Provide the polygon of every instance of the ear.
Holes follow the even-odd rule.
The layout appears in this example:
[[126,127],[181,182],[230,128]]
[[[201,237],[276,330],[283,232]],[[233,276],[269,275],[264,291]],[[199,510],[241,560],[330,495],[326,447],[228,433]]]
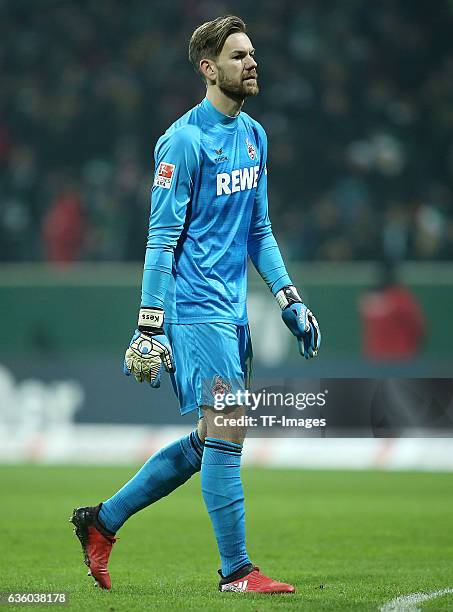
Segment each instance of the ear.
[[217,68],[215,64],[212,60],[206,58],[199,61],[200,70],[203,76],[208,82],[213,84],[216,82],[217,74]]

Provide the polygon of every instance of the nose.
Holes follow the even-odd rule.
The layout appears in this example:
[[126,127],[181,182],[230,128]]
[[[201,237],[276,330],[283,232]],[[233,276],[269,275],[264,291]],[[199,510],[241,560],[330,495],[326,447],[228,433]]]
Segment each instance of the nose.
[[257,67],[257,63],[253,57],[254,56],[249,55],[247,59],[247,62],[245,67],[247,70],[251,70],[256,68]]

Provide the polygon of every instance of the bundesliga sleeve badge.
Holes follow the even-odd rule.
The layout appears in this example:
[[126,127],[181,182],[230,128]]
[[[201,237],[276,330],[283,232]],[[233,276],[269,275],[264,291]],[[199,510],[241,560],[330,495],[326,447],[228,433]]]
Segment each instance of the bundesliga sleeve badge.
[[163,187],[161,188],[170,189],[172,182],[174,172],[175,168],[175,165],[170,163],[165,162],[161,162],[158,167],[154,182],[154,186]]

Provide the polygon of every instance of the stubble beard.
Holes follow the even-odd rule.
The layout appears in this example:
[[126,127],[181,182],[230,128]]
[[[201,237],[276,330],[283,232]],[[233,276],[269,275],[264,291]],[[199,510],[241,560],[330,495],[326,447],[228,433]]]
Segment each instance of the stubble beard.
[[218,67],[218,74],[217,85],[224,95],[236,101],[242,101],[247,97],[255,96],[259,94],[259,89],[257,81],[249,81],[241,79],[239,82],[235,80],[228,78],[220,67]]

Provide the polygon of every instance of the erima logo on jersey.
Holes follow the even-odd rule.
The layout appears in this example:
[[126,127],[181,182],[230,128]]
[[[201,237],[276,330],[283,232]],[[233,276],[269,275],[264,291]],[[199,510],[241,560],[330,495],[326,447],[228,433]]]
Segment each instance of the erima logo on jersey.
[[175,168],[174,164],[163,162],[159,164],[158,170],[156,174],[154,182],[154,186],[162,187],[166,189],[170,189]]
[[259,169],[259,165],[251,167],[231,171],[231,174],[227,173],[221,173],[217,174],[217,196],[224,194],[230,195],[232,193],[251,189],[257,187]]

